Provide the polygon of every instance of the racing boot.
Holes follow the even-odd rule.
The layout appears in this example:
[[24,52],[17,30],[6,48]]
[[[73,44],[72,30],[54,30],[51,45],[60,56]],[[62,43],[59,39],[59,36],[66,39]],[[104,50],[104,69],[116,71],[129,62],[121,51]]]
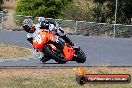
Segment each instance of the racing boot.
[[40,57],[40,61],[42,61],[44,63],[49,60],[51,60],[46,57],[42,57],[41,59]]
[[39,52],[39,57],[40,61],[42,61],[44,63],[50,59],[46,58],[46,56],[42,53],[44,52]]
[[69,37],[65,35],[66,36],[62,36],[62,39],[64,39],[64,41],[70,45],[73,49],[80,50],[80,47],[79,47],[72,42]]
[[61,36],[62,39],[71,46],[74,46],[74,44],[66,34],[65,36]]

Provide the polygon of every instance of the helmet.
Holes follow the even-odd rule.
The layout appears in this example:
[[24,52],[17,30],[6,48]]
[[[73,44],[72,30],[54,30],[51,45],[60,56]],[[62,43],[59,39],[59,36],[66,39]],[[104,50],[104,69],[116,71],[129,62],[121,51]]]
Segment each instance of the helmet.
[[40,22],[45,21],[45,18],[43,17],[38,17],[38,23],[42,23]]
[[26,32],[30,33],[33,33],[35,31],[35,27],[33,25],[33,21],[30,19],[26,19],[24,20],[22,26],[23,24],[23,28]]

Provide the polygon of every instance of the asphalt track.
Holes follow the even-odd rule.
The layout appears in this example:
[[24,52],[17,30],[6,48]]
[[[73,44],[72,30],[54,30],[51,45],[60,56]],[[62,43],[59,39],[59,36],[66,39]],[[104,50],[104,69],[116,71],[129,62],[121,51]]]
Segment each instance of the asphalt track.
[[[51,60],[47,62],[44,64],[40,61],[39,60],[36,56],[32,58],[24,58],[21,60],[16,60],[0,61],[0,67],[9,66],[17,66],[19,67],[24,66],[28,67],[29,66],[36,67],[55,66],[59,67],[72,66],[132,66],[132,39],[120,38],[101,37],[90,36],[74,35],[73,35],[69,35],[70,38],[79,46],[80,46],[85,53],[87,58],[85,63],[81,64],[79,64],[73,61],[69,62],[68,62],[65,64],[58,64],[53,60]],[[26,41],[26,33],[22,31],[0,31],[0,43],[10,44],[24,47],[32,49],[31,45]]]

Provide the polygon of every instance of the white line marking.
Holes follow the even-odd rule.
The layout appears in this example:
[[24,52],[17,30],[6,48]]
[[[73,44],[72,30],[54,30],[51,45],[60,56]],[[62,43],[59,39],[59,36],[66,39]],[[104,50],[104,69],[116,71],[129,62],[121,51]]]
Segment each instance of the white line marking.
[[20,61],[18,60],[12,60],[15,61]]
[[0,62],[4,62],[5,61],[0,61]]

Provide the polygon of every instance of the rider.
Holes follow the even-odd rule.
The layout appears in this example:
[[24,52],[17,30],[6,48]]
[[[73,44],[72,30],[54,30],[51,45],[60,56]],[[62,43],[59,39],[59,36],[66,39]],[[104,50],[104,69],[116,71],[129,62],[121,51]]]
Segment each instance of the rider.
[[[27,34],[27,39],[30,43],[33,44],[33,40],[35,37],[39,35],[40,25],[37,24],[35,25],[35,24],[33,24],[33,21],[31,19],[25,19],[22,24],[24,30],[29,34]],[[39,57],[41,61],[46,62],[48,59],[46,57],[45,58],[43,52],[39,52],[40,53],[40,57]],[[64,42],[61,41],[56,41],[56,42],[54,42],[56,44],[60,46],[62,50],[64,48]],[[53,41],[52,42],[53,42]]]
[[40,25],[40,29],[46,29],[50,32],[53,31],[56,35],[60,36],[63,40],[72,46],[74,46],[74,44],[68,37],[62,28],[58,26],[60,25],[56,24],[58,23],[56,22],[46,20],[44,17],[38,17],[38,24]]

